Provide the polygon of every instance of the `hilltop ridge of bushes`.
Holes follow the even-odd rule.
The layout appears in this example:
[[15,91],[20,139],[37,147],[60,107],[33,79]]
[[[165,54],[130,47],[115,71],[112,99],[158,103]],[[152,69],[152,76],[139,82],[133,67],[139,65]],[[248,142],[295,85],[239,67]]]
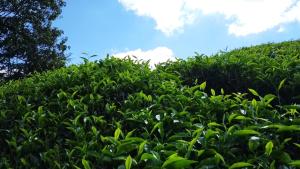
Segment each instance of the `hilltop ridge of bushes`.
[[250,47],[246,47],[228,52],[222,52],[212,56],[200,55],[184,60],[180,60],[174,64],[168,64],[161,69],[167,72],[179,75],[183,81],[183,85],[193,86],[196,79],[200,82],[207,81],[209,88],[219,89],[223,88],[227,93],[236,92],[247,92],[249,88],[254,88],[262,94],[273,93],[277,93],[276,88],[282,79],[286,79],[286,84],[284,88],[281,92],[281,98],[284,102],[289,103],[300,102],[300,54],[300,40],[296,41],[289,41],[275,44],[271,43]]
[[86,61],[80,65],[75,65],[35,75],[22,80],[12,81],[0,86],[0,168],[115,168],[119,169],[142,168],[200,168],[227,168],[231,169],[240,168],[287,168],[292,169],[300,167],[300,105],[300,40],[273,44],[267,44],[230,51],[211,56],[199,55],[188,59],[165,63],[158,66],[152,71],[146,63],[138,63],[129,59],[108,58],[93,62]]

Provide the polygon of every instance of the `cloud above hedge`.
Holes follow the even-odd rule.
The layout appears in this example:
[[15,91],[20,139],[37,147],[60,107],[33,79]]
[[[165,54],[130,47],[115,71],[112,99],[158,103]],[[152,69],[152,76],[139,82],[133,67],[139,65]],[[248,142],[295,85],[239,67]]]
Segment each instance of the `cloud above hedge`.
[[134,60],[141,61],[149,61],[149,64],[151,68],[154,68],[156,64],[157,64],[169,61],[175,61],[176,59],[172,50],[166,47],[162,46],[152,49],[148,50],[137,49],[129,51],[116,53],[111,55],[117,58],[124,58],[129,57]]

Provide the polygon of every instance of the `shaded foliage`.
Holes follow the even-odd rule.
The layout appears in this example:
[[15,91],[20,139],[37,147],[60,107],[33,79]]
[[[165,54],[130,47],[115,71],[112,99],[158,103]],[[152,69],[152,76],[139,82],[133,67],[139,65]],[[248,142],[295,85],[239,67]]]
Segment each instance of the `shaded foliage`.
[[246,92],[250,88],[255,88],[260,94],[277,93],[277,88],[280,82],[284,79],[286,79],[285,85],[280,94],[282,101],[286,103],[291,103],[300,102],[300,41],[291,41],[275,44],[267,44],[251,47],[242,48],[228,52],[221,52],[211,57],[199,54],[192,58],[185,60],[180,60],[174,64],[171,63],[159,69],[166,71],[173,74],[179,75],[184,82],[185,85],[193,86],[197,80],[199,82],[207,81],[207,84],[210,88],[219,89],[223,88],[227,93],[236,92]]

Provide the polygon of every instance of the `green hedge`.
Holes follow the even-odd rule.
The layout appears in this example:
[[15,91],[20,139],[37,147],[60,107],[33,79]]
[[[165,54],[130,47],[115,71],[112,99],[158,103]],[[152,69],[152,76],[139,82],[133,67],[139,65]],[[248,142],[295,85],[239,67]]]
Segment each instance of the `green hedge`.
[[[209,58],[197,56],[193,59],[166,64],[153,71],[149,69],[147,64],[138,64],[131,60],[123,60],[112,58],[94,62],[87,62],[78,66],[72,66],[41,74],[19,81],[12,81],[0,87],[0,168],[117,168],[121,169],[138,168],[232,168],[288,168],[292,169],[300,166],[300,126],[299,105],[278,102],[278,91],[283,98],[283,91],[288,90],[292,91],[293,79],[291,74],[284,74],[288,72],[300,73],[295,66],[288,66],[287,70],[282,66],[284,62],[279,62],[266,59],[265,64],[279,64],[278,70],[273,72],[283,72],[272,84],[277,91],[269,93],[259,86],[264,79],[268,81],[276,77],[260,79],[255,78],[248,83],[237,81],[233,85],[227,85],[221,78],[225,76],[197,76],[202,73],[214,73],[211,68],[225,71],[232,70],[234,77],[240,77],[256,72],[249,68],[244,68],[248,65],[262,75],[262,61],[244,64],[246,56],[239,60],[234,53],[239,51],[233,51],[226,54]],[[241,87],[245,93],[231,92],[229,87]],[[254,51],[259,50],[260,47],[242,49],[240,53]],[[197,72],[197,65],[203,66],[202,70],[190,77],[186,73]],[[294,90],[290,95],[296,96],[298,91]],[[285,53],[280,58],[288,60]],[[236,71],[237,65],[241,65],[240,71]],[[290,62],[298,61],[291,58]],[[234,83],[233,77],[229,83]],[[220,89],[222,83],[224,90]],[[216,90],[210,89],[214,86]]]
[[[195,57],[184,60],[180,60],[176,63],[167,64],[166,66],[158,68],[170,73],[179,75],[186,85],[193,86],[196,80],[199,82],[207,81],[207,83],[210,88],[219,89],[223,88],[226,93],[239,92],[246,92],[250,88],[254,88],[262,94],[272,93],[280,95],[283,102],[288,103],[300,103],[300,41],[292,41],[275,44],[267,44],[235,50],[228,52],[221,52],[213,56],[197,55]],[[286,84],[280,93],[277,93],[277,86],[283,79],[286,79]]]

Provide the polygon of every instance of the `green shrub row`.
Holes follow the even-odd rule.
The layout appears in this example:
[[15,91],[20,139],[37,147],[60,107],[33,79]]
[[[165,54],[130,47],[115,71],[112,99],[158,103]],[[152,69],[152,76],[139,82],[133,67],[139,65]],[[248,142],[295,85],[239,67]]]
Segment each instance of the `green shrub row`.
[[[300,166],[300,106],[298,100],[288,100],[283,91],[291,91],[290,96],[296,96],[298,91],[292,89],[293,75],[284,73],[289,72],[299,73],[296,65],[285,68],[281,66],[284,62],[271,62],[280,65],[277,72],[284,72],[273,83],[275,92],[270,92],[259,86],[253,86],[245,84],[243,91],[236,92],[227,87],[224,81],[220,80],[223,76],[215,76],[216,83],[211,83],[213,79],[202,79],[197,76],[186,76],[198,64],[203,66],[207,64],[206,70],[211,70],[214,64],[219,72],[217,64],[222,62],[221,67],[229,67],[234,64],[236,57],[232,54],[222,54],[211,58],[200,57],[159,66],[157,70],[150,70],[147,63],[139,64],[131,60],[123,60],[111,58],[94,62],[85,61],[82,65],[72,66],[41,74],[18,81],[12,81],[0,87],[0,168],[108,168],[126,169],[135,168],[164,168],[168,169],[193,168],[205,169],[210,168],[253,168],[257,169],[268,168],[274,169],[279,168],[293,169]],[[239,52],[253,53],[258,47],[243,49]],[[297,59],[291,49],[290,62],[296,64]],[[258,75],[263,67],[265,63],[257,67]],[[237,72],[243,75],[248,68]],[[236,64],[242,64],[243,60],[237,60]],[[218,87],[218,83],[224,84],[224,88]],[[221,58],[228,57],[228,63]],[[286,100],[280,102],[279,96]],[[248,56],[244,55],[242,59],[246,60]]]
[[[197,55],[186,60],[180,60],[174,64],[167,64],[166,66],[159,68],[170,73],[179,75],[186,85],[193,86],[196,80],[199,82],[207,81],[209,88],[219,89],[223,88],[227,93],[238,92],[247,92],[248,88],[253,88],[262,94],[274,93],[280,97],[282,102],[287,103],[300,103],[300,41],[291,41],[274,44],[267,44],[235,50],[228,52],[221,52],[213,56]],[[276,88],[282,79],[286,79],[286,84],[279,94]]]

